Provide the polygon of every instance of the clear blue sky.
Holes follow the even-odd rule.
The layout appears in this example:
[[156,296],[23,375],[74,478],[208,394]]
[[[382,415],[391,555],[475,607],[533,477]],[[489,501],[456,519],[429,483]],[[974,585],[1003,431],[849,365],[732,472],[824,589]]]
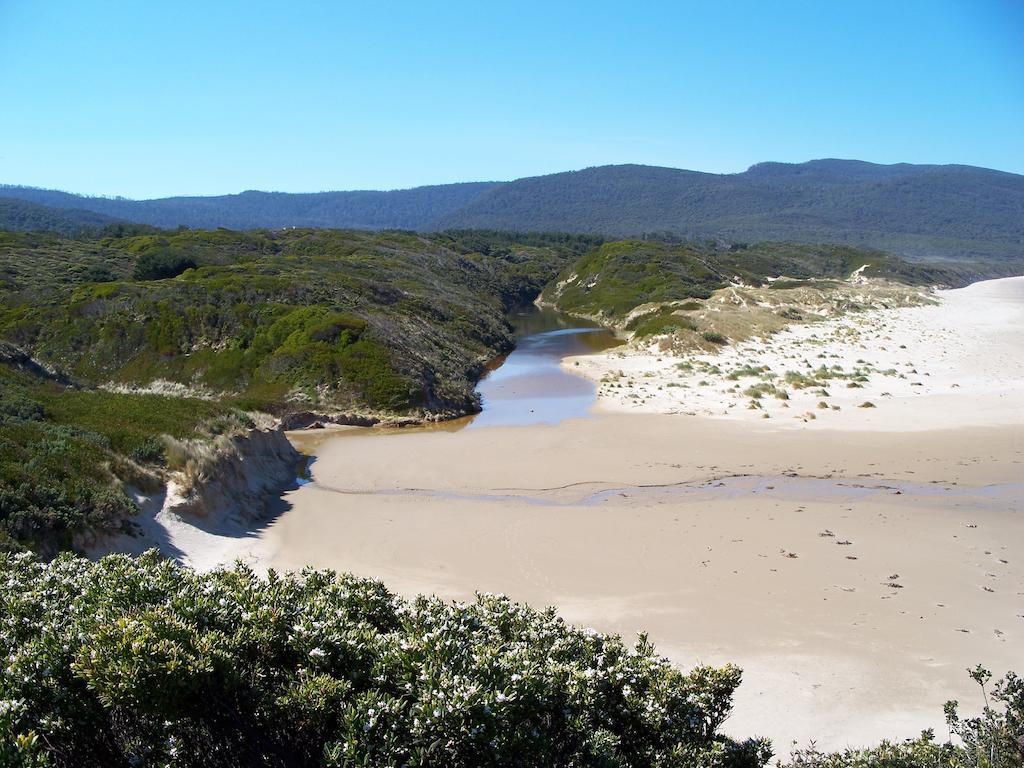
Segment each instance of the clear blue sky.
[[760,160],[800,161],[821,157],[859,158],[878,162],[965,163],[1024,173],[1024,0],[867,0],[652,2],[442,2],[337,2],[21,0],[0,0],[0,182],[140,197],[266,189],[289,191],[399,187],[467,180],[506,179],[602,164],[632,162],[732,173]]

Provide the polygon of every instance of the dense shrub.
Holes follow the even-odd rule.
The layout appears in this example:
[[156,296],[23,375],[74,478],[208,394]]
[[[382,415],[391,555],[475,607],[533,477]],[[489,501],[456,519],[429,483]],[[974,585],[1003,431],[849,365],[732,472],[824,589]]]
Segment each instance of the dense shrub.
[[0,651],[7,669],[0,682],[0,754],[3,765],[110,766],[608,766],[762,766],[771,755],[764,741],[735,742],[717,734],[741,677],[738,668],[699,668],[685,675],[656,654],[644,637],[631,650],[618,638],[568,626],[551,611],[538,612],[498,596],[480,596],[468,605],[423,598],[407,601],[390,594],[377,582],[317,571],[261,579],[242,566],[200,575],[148,554],[139,559],[115,555],[94,563],[65,555],[46,565],[24,556],[0,555]]
[[44,409],[41,403],[9,388],[0,385],[0,420],[7,419],[15,419],[35,421],[42,420],[44,415]]
[[189,256],[166,251],[156,251],[142,254],[136,262],[133,274],[135,280],[155,280],[175,277],[188,269],[197,267],[195,260]]

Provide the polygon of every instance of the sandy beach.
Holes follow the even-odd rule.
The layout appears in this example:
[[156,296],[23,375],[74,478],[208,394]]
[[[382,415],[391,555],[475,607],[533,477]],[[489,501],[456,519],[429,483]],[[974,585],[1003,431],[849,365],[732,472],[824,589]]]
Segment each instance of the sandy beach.
[[[745,344],[681,371],[680,360],[647,350],[609,351],[565,360],[565,370],[583,373],[601,389],[593,415],[552,425],[386,430],[343,428],[291,433],[294,444],[313,456],[312,481],[284,495],[285,511],[253,538],[218,541],[218,556],[241,556],[263,568],[330,567],[380,579],[401,594],[431,593],[464,600],[476,590],[500,592],[537,606],[553,605],[570,621],[629,636],[646,630],[661,651],[680,664],[737,662],[746,672],[727,731],[738,736],[765,735],[786,755],[793,740],[831,748],[913,736],[927,726],[943,731],[942,703],[950,697],[981,706],[964,668],[981,662],[998,673],[1018,667],[1024,635],[1024,368],[1024,278],[941,293],[938,305],[858,314],[789,329],[765,342]],[[806,358],[813,371],[824,360],[856,375],[830,383],[827,396],[798,389],[749,409],[750,396],[730,388],[780,380]],[[738,382],[727,375],[745,365],[776,374]]]
[[912,433],[779,432],[771,426],[652,415],[607,415],[560,425],[367,437],[352,435],[322,443],[314,469],[315,482],[288,495],[292,508],[265,533],[276,567],[329,566],[379,578],[403,594],[430,592],[454,598],[469,598],[475,589],[505,593],[536,605],[555,605],[568,620],[628,635],[647,630],[662,651],[681,664],[734,661],[747,669],[729,731],[770,735],[781,748],[792,739],[839,746],[941,726],[941,705],[949,696],[971,701],[964,668],[980,661],[1000,671],[1017,665],[1024,636],[1024,570],[1021,566],[1024,437],[1015,426]]

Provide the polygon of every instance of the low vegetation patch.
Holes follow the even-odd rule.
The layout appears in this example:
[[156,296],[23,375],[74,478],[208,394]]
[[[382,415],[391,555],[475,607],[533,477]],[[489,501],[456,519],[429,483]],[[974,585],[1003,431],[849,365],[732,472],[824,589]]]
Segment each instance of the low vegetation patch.
[[635,338],[643,338],[656,335],[668,334],[683,331],[696,331],[696,324],[688,317],[677,313],[671,306],[655,312],[637,317],[626,326],[626,330],[633,331]]

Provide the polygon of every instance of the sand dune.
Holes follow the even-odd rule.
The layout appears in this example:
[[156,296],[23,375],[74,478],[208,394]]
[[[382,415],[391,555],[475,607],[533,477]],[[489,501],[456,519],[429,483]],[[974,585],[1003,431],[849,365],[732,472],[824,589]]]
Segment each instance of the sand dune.
[[963,289],[936,292],[937,305],[853,313],[816,323],[796,325],[765,340],[751,341],[728,347],[719,354],[693,355],[680,359],[650,348],[571,358],[565,364],[573,370],[598,382],[602,410],[625,412],[675,413],[744,420],[772,418],[787,426],[880,430],[934,429],[970,425],[1024,423],[1024,277],[980,282]]

